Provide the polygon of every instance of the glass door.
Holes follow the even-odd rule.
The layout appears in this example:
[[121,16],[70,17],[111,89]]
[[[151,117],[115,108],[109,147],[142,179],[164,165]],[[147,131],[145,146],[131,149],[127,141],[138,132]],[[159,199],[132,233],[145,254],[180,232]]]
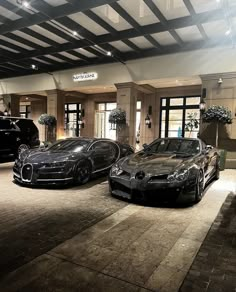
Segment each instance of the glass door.
[[78,122],[81,117],[81,104],[79,103],[71,104],[73,103],[67,103],[69,104],[65,104],[65,122],[64,126],[65,134],[66,137],[79,137],[80,135],[80,128]]

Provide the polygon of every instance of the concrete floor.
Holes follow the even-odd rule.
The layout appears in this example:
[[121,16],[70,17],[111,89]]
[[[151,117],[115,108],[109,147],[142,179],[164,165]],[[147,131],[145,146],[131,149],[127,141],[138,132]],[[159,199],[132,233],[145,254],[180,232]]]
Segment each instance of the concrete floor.
[[121,291],[178,291],[198,251],[222,204],[229,193],[236,191],[236,170],[226,170],[222,172],[220,180],[212,183],[206,190],[204,198],[199,204],[188,207],[182,207],[144,206],[132,204],[110,197],[107,183],[100,179],[94,180],[85,186],[66,189],[49,190],[24,188],[12,183],[11,163],[2,163],[0,167],[0,271],[0,291]]

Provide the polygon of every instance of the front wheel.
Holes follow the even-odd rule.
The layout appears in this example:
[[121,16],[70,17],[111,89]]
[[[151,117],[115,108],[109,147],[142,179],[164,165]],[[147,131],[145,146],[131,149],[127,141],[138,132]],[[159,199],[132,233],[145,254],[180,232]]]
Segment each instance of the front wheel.
[[75,173],[75,181],[76,183],[81,185],[86,183],[90,180],[91,174],[91,164],[87,161],[82,161],[78,163]]
[[204,187],[204,175],[202,171],[200,170],[198,174],[197,181],[195,188],[196,188],[195,191],[195,203],[197,203],[201,201],[203,195]]
[[215,169],[214,178],[216,180],[218,180],[220,176],[220,167],[218,162],[217,161]]

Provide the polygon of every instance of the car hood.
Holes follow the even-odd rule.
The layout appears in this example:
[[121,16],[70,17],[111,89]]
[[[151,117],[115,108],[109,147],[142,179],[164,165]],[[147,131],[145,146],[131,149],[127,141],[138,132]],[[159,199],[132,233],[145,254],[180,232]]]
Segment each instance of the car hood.
[[138,153],[128,157],[121,162],[121,165],[122,169],[128,172],[136,172],[141,170],[148,173],[157,174],[167,174],[176,170],[181,167],[184,167],[189,162],[189,158],[185,158],[177,156],[175,155],[177,154],[156,154],[150,153],[140,152]]
[[32,151],[28,153],[26,153],[25,158],[23,157],[24,162],[27,163],[49,163],[62,162],[75,159],[75,157],[78,157],[78,154],[76,154],[64,151],[54,151],[46,150],[48,151],[42,150],[35,150],[37,151]]

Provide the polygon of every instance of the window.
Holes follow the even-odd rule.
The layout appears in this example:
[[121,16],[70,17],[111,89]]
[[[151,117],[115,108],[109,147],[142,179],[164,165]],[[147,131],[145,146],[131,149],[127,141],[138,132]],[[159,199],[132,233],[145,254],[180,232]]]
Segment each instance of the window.
[[20,105],[20,117],[26,118],[30,118],[31,108],[31,106],[29,105]]
[[184,97],[174,97],[162,98],[161,101],[160,134],[160,138],[169,137],[189,137],[196,138],[199,132],[199,128],[195,129],[190,133],[185,131],[185,125],[188,121],[188,117],[190,113],[196,113],[196,119],[200,120],[200,112],[199,108],[200,98],[199,96],[186,96]]

